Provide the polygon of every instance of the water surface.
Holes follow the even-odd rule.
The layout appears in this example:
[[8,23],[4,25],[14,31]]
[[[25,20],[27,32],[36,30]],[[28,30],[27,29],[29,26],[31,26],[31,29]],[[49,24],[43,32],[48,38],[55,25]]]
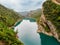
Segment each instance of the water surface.
[[49,36],[42,33],[40,33],[41,43],[41,45],[60,45],[60,44],[53,36]]
[[15,27],[15,31],[18,30],[18,34],[17,34],[19,38],[19,40],[21,40],[24,44],[25,45],[60,45],[60,44],[54,37],[46,35],[42,33],[37,34],[39,33],[37,33],[38,26],[36,22],[32,20],[32,23],[31,20],[27,19],[22,20],[20,23],[18,21],[19,24]]
[[17,34],[19,38],[24,44],[25,45],[41,45],[41,41],[40,36],[37,32],[37,27],[38,27],[36,22],[32,22],[28,20],[23,20],[19,25],[15,27],[15,30],[18,30],[18,34]]

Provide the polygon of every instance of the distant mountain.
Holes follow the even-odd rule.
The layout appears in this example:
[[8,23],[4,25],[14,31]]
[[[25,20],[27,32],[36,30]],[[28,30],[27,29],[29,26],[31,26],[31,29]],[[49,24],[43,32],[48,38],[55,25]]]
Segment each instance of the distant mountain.
[[41,9],[37,9],[37,10],[28,11],[22,12],[20,12],[21,15],[25,17],[33,18],[37,18],[39,16],[40,18],[41,13]]
[[19,12],[22,16],[26,17],[27,16],[29,12],[27,11],[23,12]]
[[30,17],[34,17],[40,15],[41,15],[41,9],[37,9],[37,10],[30,11],[27,16]]

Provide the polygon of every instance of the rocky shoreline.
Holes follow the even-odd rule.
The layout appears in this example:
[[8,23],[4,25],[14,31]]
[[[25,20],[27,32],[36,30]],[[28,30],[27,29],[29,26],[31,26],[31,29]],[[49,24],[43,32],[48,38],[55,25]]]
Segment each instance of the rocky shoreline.
[[[54,24],[49,20],[47,20],[43,12],[44,9],[42,7],[42,13],[40,18],[38,22],[37,21],[38,27],[37,33],[38,32],[39,33],[43,33],[47,35],[55,37],[58,41],[59,43],[60,41],[59,36],[56,30],[57,30]],[[57,1],[60,1],[60,0],[50,0],[53,2],[58,5],[60,5],[60,2]],[[48,29],[45,29],[45,27],[49,27],[49,30],[49,32],[45,31],[48,30]]]
[[[55,26],[52,24],[52,22],[48,20],[46,20],[46,17],[44,15],[42,10],[42,14],[40,18],[39,22],[36,23],[38,24],[38,30],[37,31],[38,33],[43,33],[47,35],[55,37],[60,42],[60,40],[58,39],[59,36],[58,35],[56,31],[56,29]],[[46,32],[45,28],[44,27],[46,27],[46,23],[49,26],[50,29],[50,32]],[[44,25],[42,26],[42,25]],[[45,26],[43,27],[43,26]]]

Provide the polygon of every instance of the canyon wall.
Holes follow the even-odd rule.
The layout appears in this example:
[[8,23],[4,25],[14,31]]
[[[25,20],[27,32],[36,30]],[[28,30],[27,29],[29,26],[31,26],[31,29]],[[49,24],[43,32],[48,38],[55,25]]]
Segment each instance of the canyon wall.
[[[60,31],[59,30],[60,30],[60,28],[58,28],[60,26],[60,18],[59,17],[60,17],[59,11],[60,12],[60,4],[58,4],[58,2],[56,3],[56,0],[47,0],[46,2],[44,2],[44,4],[43,4],[42,13],[40,18],[39,21],[37,23],[38,24],[38,30],[37,31],[38,33],[43,33],[47,35],[55,37],[60,42]],[[59,18],[59,19],[58,19]]]

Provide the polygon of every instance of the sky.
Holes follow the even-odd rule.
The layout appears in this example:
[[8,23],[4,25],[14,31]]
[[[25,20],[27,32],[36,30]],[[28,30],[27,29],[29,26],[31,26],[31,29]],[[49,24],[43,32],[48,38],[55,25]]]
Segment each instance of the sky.
[[39,8],[42,8],[42,5],[45,0],[0,0],[0,4],[1,4],[7,7],[8,8],[10,8],[18,12],[22,12],[26,11],[35,10]]

